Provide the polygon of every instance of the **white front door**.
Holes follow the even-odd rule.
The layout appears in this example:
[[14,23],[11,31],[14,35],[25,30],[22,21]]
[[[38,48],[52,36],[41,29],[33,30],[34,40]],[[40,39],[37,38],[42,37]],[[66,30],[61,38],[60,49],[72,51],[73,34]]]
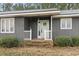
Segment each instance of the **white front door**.
[[[46,31],[49,30],[49,20],[38,20],[38,38],[43,39],[45,35],[45,33],[44,35],[45,29]],[[48,33],[47,33],[48,35],[50,34]]]

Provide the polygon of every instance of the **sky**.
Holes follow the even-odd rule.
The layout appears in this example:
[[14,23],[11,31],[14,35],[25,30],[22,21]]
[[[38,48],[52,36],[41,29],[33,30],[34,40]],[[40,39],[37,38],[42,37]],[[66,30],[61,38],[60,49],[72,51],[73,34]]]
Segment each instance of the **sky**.
[[0,3],[4,3],[2,2],[7,3],[79,3],[79,0],[0,0]]

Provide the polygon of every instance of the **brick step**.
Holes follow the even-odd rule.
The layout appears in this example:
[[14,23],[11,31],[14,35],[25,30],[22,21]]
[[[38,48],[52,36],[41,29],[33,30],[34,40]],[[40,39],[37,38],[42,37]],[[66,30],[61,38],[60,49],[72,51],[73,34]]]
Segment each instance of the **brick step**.
[[24,42],[24,46],[31,46],[44,47],[53,47],[53,40],[24,40],[23,44]]

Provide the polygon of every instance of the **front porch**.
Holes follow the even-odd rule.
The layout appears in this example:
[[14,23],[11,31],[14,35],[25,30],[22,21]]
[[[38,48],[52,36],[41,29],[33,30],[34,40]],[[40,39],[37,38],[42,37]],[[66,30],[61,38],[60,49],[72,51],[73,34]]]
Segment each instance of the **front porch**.
[[50,16],[44,16],[40,17],[25,17],[24,20],[24,40],[31,40],[35,39],[46,40],[52,40],[52,17]]

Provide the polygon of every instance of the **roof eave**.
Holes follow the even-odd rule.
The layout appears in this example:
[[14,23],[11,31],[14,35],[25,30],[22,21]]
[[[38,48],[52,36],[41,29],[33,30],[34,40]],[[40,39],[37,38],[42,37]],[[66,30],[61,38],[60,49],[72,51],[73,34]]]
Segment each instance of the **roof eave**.
[[28,13],[22,13],[10,14],[6,14],[0,15],[0,17],[12,17],[25,16],[25,17],[32,16],[38,16],[51,15],[55,15],[60,13],[60,11],[47,11],[45,12],[40,12]]
[[79,17],[79,14],[72,14],[68,15],[57,15],[53,16],[53,18],[57,18],[66,17]]

